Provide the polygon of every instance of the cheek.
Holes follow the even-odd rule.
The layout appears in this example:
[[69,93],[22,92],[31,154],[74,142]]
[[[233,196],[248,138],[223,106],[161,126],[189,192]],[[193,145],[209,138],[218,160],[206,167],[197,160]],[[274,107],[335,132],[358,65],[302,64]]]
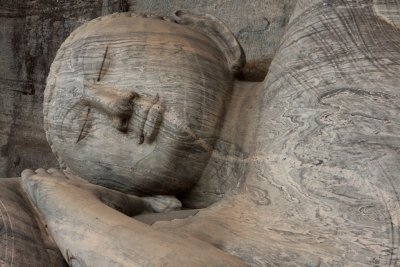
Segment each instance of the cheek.
[[198,130],[208,131],[215,128],[223,116],[226,97],[223,93],[219,93],[211,92],[202,88],[180,88],[178,93],[168,95],[162,98],[163,102],[166,107],[166,111],[167,120],[171,121],[171,124],[175,124],[184,123],[185,125]]
[[120,165],[121,167],[128,168],[135,164],[142,159],[146,157],[154,151],[156,147],[156,142],[150,143],[144,143],[139,145],[137,136],[133,132],[123,133],[110,125],[105,125],[104,123],[94,122],[93,127],[88,136],[83,140],[74,146],[75,154],[77,152],[81,154],[81,158],[84,160],[98,161],[99,163],[103,162],[116,165]]

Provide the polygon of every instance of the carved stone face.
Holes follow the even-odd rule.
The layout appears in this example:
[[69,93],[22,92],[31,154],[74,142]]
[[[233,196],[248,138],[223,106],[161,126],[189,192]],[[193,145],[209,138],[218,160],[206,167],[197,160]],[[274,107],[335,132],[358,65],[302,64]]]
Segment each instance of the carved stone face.
[[223,54],[211,39],[187,27],[163,20],[119,15],[95,20],[77,29],[62,45],[52,65],[45,94],[45,126],[48,139],[58,158],[76,174],[95,183],[125,192],[151,194],[174,194],[188,190],[199,178],[209,158],[220,127],[226,101],[229,97],[232,85],[232,77]]

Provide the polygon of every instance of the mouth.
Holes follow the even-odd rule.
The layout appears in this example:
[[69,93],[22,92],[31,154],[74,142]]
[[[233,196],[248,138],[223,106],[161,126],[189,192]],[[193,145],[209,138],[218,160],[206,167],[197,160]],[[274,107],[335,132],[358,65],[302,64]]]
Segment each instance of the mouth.
[[160,127],[163,119],[164,108],[160,102],[158,94],[155,99],[154,99],[145,111],[143,115],[144,115],[140,127],[138,144],[143,144],[144,142],[148,143],[152,143],[156,138],[159,132]]
[[90,116],[93,111],[97,111],[107,116],[112,119],[112,126],[123,133],[133,133],[138,140],[138,144],[149,143],[154,142],[159,132],[160,127],[163,121],[164,107],[161,103],[158,94],[154,97],[143,96],[139,96],[136,92],[123,90],[108,86],[85,84],[86,91],[80,104],[85,111],[84,116],[79,121],[83,121],[78,138],[76,143],[80,142],[88,135],[91,124]]

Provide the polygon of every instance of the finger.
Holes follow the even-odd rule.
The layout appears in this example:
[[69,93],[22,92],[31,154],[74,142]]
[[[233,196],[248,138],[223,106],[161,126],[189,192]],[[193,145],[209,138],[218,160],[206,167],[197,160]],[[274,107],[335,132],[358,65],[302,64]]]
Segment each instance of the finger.
[[129,195],[116,191],[99,186],[93,185],[89,185],[90,188],[104,204],[123,213],[128,216],[134,216],[139,214],[143,212],[145,208],[145,205],[141,198],[131,195]]
[[35,185],[37,184],[38,180],[36,175],[38,174],[33,171],[34,170],[29,169],[25,169],[21,174],[22,180],[22,186],[24,190],[32,201],[36,204],[35,191],[37,188]]
[[67,179],[75,182],[79,182],[85,184],[89,184],[89,182],[78,176],[74,174],[67,168],[67,169],[63,171],[63,172]]
[[27,179],[36,174],[33,170],[29,169],[26,169],[22,171],[21,176],[23,179]]
[[150,209],[152,211],[158,213],[166,212],[176,210],[178,210],[182,208],[182,203],[174,196],[160,195],[156,195],[158,196],[146,197],[142,197],[142,200],[146,203],[146,207]]
[[35,170],[36,174],[43,175],[47,176],[48,174],[46,170],[42,168],[39,168]]
[[68,179],[68,178],[61,170],[53,168],[51,168],[47,170],[48,173],[55,177],[64,178],[64,179]]

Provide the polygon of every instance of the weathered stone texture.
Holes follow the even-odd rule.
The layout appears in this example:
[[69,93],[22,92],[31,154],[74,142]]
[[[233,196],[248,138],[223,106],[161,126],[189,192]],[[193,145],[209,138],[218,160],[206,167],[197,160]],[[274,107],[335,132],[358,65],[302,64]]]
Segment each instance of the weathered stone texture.
[[182,9],[210,14],[216,17],[224,22],[234,34],[241,44],[245,52],[247,60],[247,64],[244,70],[244,78],[251,80],[262,80],[266,73],[271,60],[279,44],[282,35],[285,29],[290,15],[296,3],[296,0],[256,0],[252,1],[232,0],[193,0],[189,1],[175,0],[170,1],[158,0],[129,0],[130,10],[138,12],[151,12],[159,14],[168,15],[172,13],[176,10]]
[[125,11],[126,7],[119,1],[59,1],[44,0],[40,1],[0,1],[0,123],[0,177],[18,176],[24,168],[31,167],[35,168],[41,166],[57,166],[56,161],[45,139],[42,120],[43,120],[42,110],[43,94],[50,65],[58,48],[71,31],[84,22],[99,16],[117,11]]
[[176,0],[172,1],[156,0],[92,0],[88,1],[78,0],[39,0],[35,1],[19,0],[1,0],[0,5],[0,147],[0,177],[18,176],[24,168],[49,167],[57,166],[56,161],[50,150],[45,139],[42,122],[43,118],[42,111],[43,93],[49,68],[57,50],[66,37],[78,26],[84,22],[99,16],[119,11],[131,10],[140,13],[155,13],[163,15],[171,15],[173,11],[182,9],[211,14],[225,22],[242,44],[248,62],[243,73],[244,79],[259,80],[263,78],[283,33],[290,14],[296,2],[295,0],[268,0],[242,1],[238,0],[220,1],[204,1],[194,0],[188,1]]

